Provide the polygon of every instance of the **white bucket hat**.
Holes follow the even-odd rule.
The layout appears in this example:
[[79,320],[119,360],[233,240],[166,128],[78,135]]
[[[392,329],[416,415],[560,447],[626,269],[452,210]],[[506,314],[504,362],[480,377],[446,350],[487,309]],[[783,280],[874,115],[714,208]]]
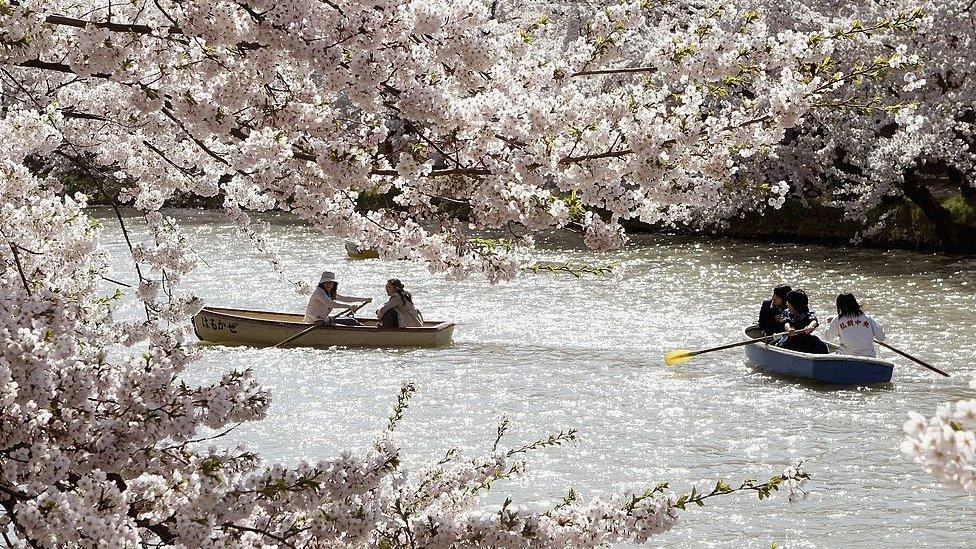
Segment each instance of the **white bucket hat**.
[[321,275],[319,282],[321,284],[330,281],[335,281],[336,279],[334,273],[329,271],[324,271]]

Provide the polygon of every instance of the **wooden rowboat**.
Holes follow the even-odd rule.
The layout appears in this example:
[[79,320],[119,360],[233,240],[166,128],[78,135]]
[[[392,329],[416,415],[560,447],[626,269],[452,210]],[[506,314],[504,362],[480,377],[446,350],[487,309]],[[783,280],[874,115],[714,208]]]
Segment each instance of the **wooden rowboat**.
[[362,247],[354,242],[350,241],[345,241],[345,247],[348,257],[352,259],[365,259],[378,258],[379,256],[378,252],[370,248]]
[[[272,346],[310,327],[309,323],[303,322],[303,314],[224,308],[206,307],[193,317],[193,324],[196,335],[202,341],[226,345]],[[423,327],[409,328],[379,328],[376,319],[359,319],[365,326],[324,326],[314,330],[285,345],[287,347],[438,347],[450,344],[455,324],[445,321],[427,321]]]
[[[837,346],[827,342],[830,354],[818,354],[804,353],[781,348],[768,343],[761,342],[743,346],[747,357],[759,370],[782,375],[833,384],[854,385],[863,385],[890,382],[894,365],[888,361],[876,358],[835,354]],[[745,335],[751,339],[766,335],[756,325],[745,329]]]

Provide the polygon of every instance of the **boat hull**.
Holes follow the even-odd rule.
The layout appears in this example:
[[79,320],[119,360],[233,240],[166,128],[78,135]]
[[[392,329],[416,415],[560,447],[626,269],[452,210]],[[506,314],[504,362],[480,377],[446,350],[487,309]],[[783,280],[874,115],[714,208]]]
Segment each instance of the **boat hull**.
[[[890,382],[894,367],[893,363],[875,358],[833,354],[814,354],[792,351],[764,343],[756,343],[744,346],[746,356],[759,370],[780,375],[817,381],[830,384],[851,385],[864,385]],[[746,336],[752,338],[761,337],[762,333],[755,327],[746,328]],[[828,344],[832,351],[836,350],[836,346]]]
[[[300,314],[206,307],[193,317],[194,331],[199,339],[206,342],[225,345],[239,345],[260,347],[273,346],[310,327]],[[317,347],[321,348],[337,346],[350,347],[438,347],[450,345],[455,324],[448,322],[426,322],[424,327],[410,328],[379,328],[375,319],[360,319],[364,326],[326,326],[317,328],[289,343],[283,347]]]

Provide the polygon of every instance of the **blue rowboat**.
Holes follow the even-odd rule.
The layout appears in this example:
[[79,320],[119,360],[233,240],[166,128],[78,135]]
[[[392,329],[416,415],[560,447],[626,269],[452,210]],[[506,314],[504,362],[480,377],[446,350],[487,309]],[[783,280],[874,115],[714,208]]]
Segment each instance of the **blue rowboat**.
[[[759,369],[766,372],[827,383],[847,385],[863,385],[890,382],[894,366],[891,362],[876,358],[835,354],[837,346],[827,342],[831,354],[818,354],[804,353],[781,348],[770,344],[760,342],[744,346],[747,358]],[[745,329],[745,335],[751,339],[761,337],[765,334],[756,325]]]

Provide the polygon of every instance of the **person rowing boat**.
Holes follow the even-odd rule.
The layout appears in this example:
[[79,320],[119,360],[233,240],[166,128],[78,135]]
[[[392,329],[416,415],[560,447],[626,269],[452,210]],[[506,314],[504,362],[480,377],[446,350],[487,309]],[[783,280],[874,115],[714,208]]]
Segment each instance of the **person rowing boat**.
[[758,326],[764,331],[767,336],[785,331],[785,325],[784,318],[787,312],[787,305],[785,299],[792,289],[789,285],[781,284],[774,288],[772,297],[762,303],[759,315]]
[[363,324],[354,318],[334,318],[330,316],[334,309],[354,310],[360,307],[354,304],[360,303],[364,304],[371,302],[371,298],[344,296],[337,293],[338,283],[333,272],[326,271],[321,274],[319,283],[310,297],[304,317],[305,322],[311,323],[327,319],[329,324],[359,326]]
[[865,314],[853,294],[849,293],[841,293],[836,299],[836,304],[838,316],[829,320],[825,335],[839,339],[840,343],[837,353],[856,356],[877,357],[874,341],[882,341],[886,338],[882,327],[874,318]]
[[821,354],[825,354],[829,352],[827,345],[812,333],[819,325],[819,321],[814,311],[810,310],[808,296],[803,290],[798,289],[790,291],[786,298],[788,309],[788,314],[785,319],[785,328],[788,334],[776,344],[783,348],[800,352]]

